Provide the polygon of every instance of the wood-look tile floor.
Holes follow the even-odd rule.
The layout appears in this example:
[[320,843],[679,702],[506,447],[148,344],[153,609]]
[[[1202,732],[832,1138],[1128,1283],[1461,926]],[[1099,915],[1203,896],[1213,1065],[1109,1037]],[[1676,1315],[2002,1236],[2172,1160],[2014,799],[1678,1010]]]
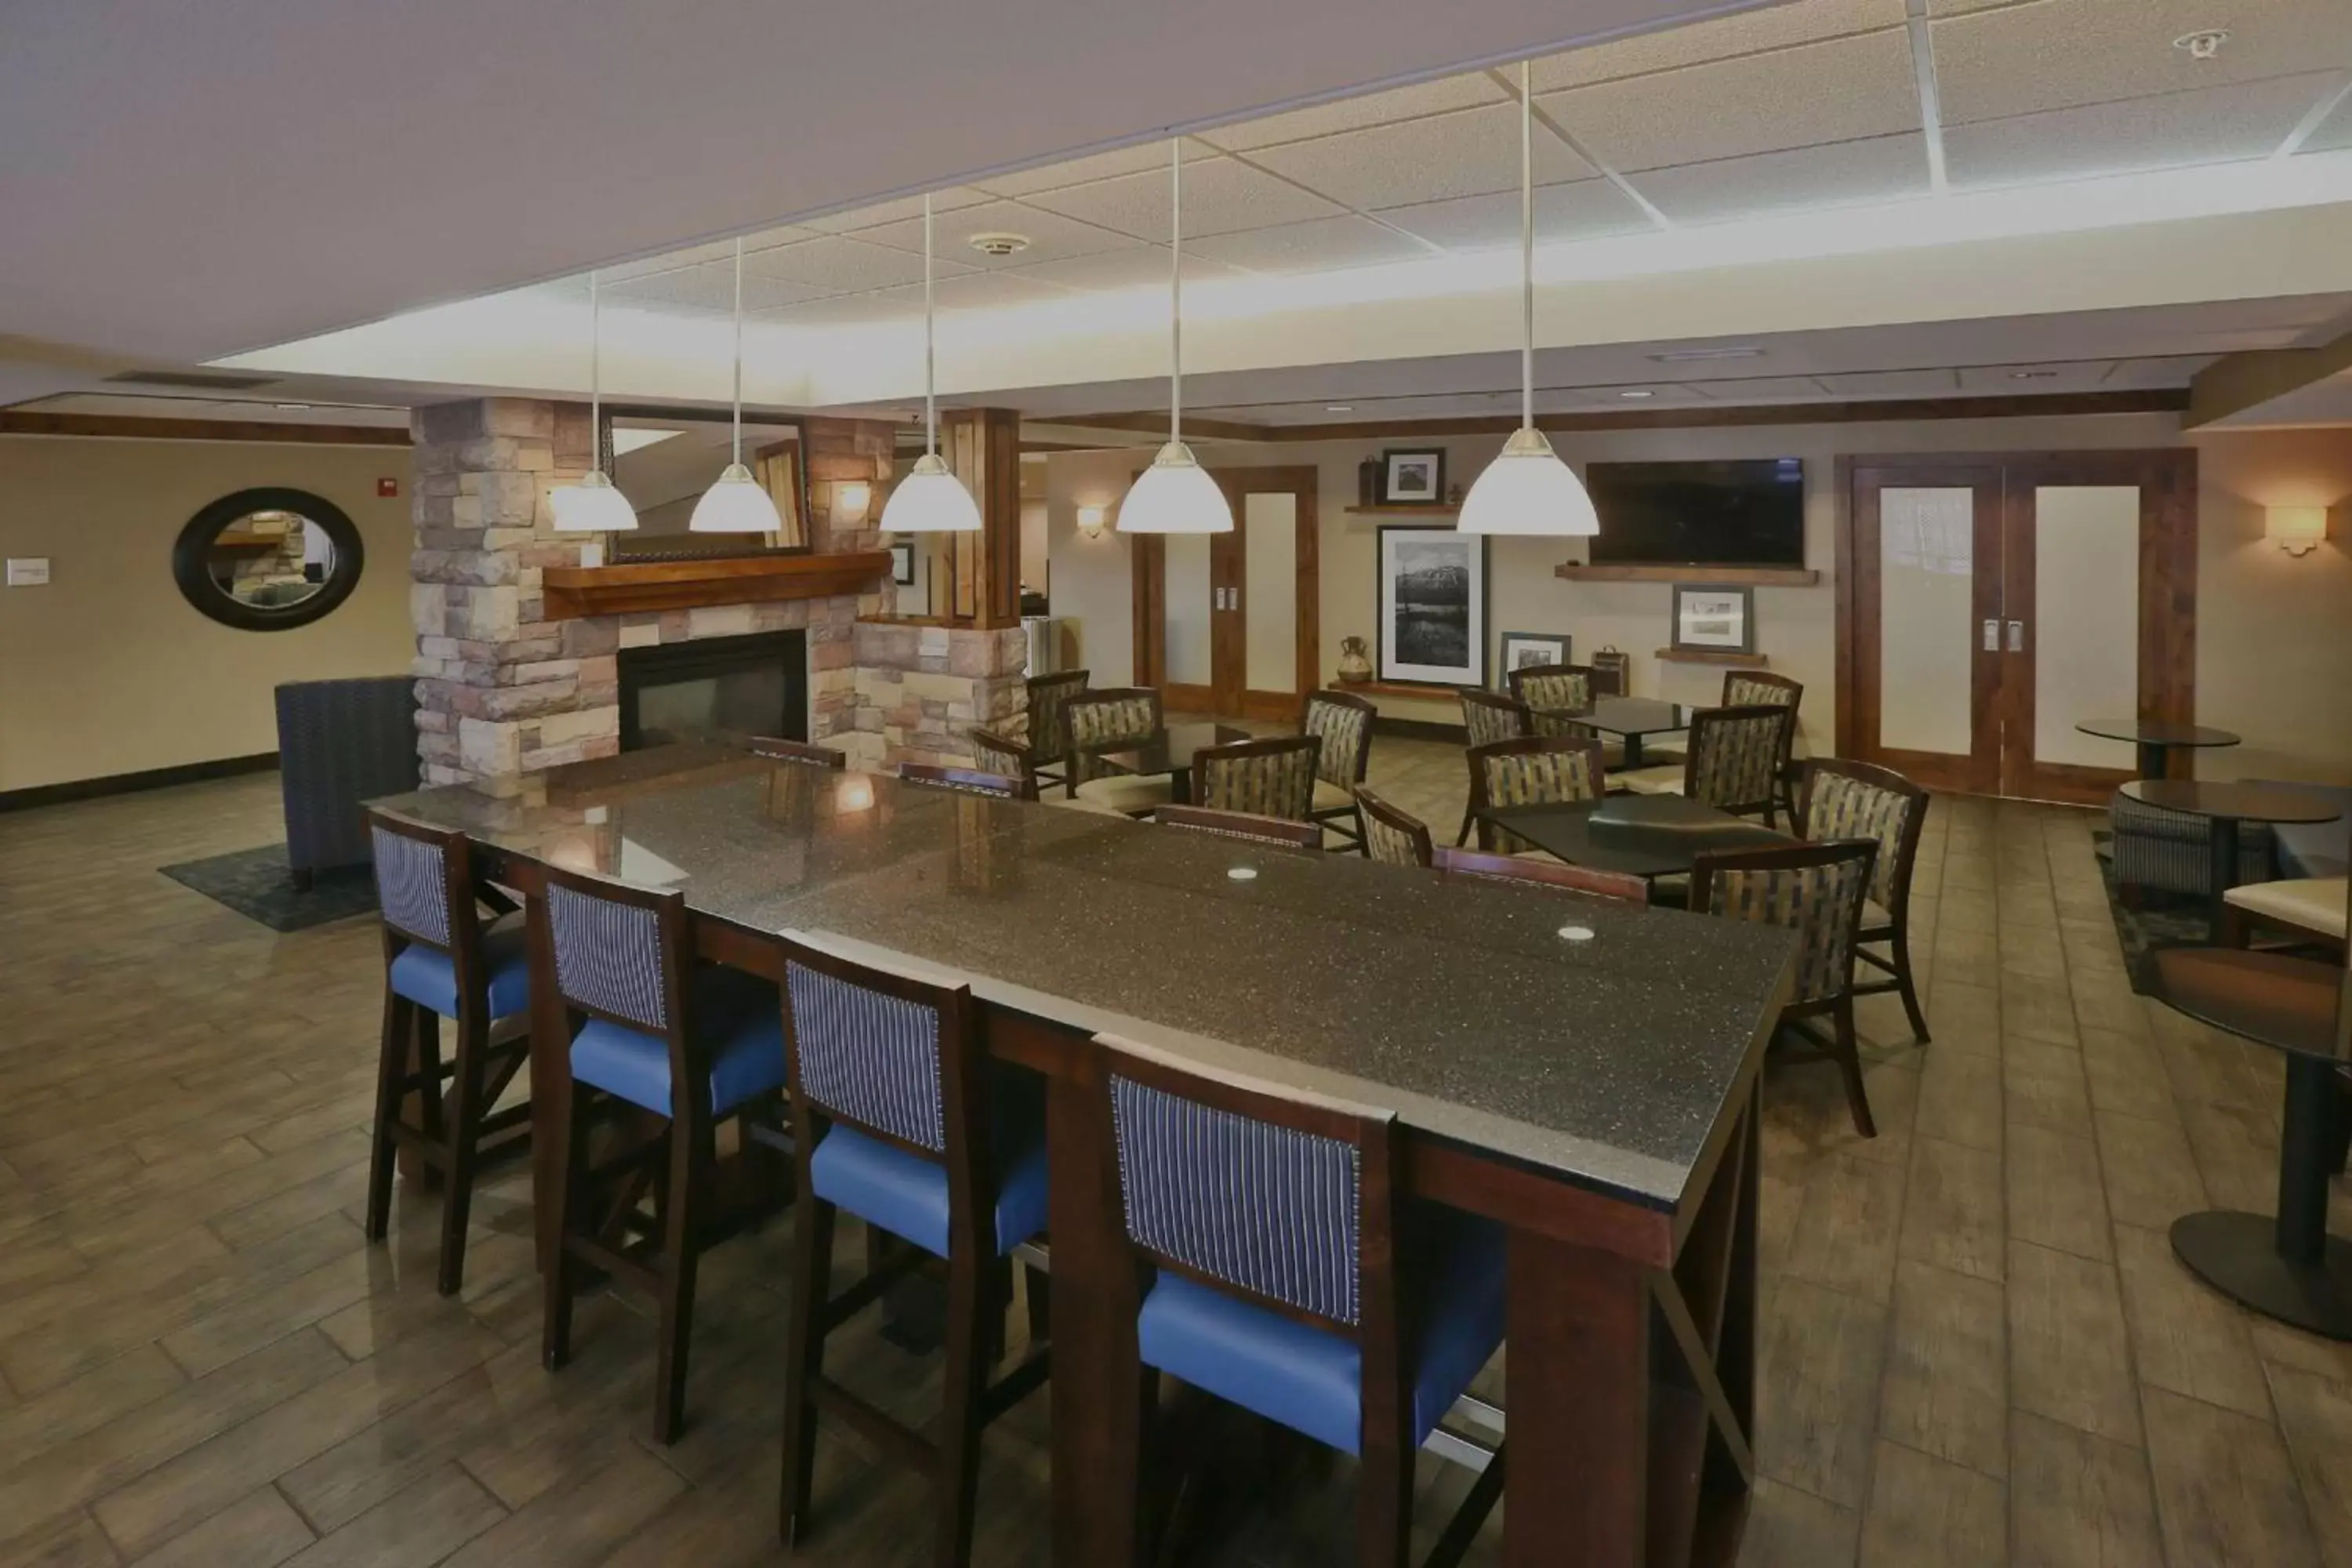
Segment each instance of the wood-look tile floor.
[[[574,1365],[551,1378],[538,1367],[527,1193],[514,1172],[479,1199],[466,1292],[451,1303],[432,1291],[433,1202],[403,1198],[394,1244],[368,1248],[357,1226],[382,971],[375,931],[364,919],[280,937],[155,874],[155,866],[278,838],[276,781],[254,777],[0,817],[0,1566],[641,1565],[780,1563],[772,1525],[788,1220],[715,1253],[705,1266],[687,1436],[667,1451],[643,1442],[652,1335],[641,1312],[606,1294],[583,1304]],[[1922,851],[1916,908],[1936,1044],[1913,1044],[1891,1005],[1867,1010],[1875,1141],[1853,1134],[1832,1068],[1776,1066],[1768,1080],[1759,1492],[1743,1562],[1776,1565],[2300,1565],[2352,1562],[2352,1352],[2257,1321],[2202,1290],[2169,1258],[2164,1226],[2205,1205],[2270,1206],[2281,1068],[2270,1054],[2188,1025],[2128,991],[2082,812],[1939,800]],[[818,1470],[825,1528],[793,1561],[877,1567],[926,1561],[921,1487],[828,1429]],[[988,1435],[978,1558],[990,1565],[1044,1562],[1046,1412],[1035,1400]],[[1342,1463],[1226,1540],[1212,1561],[1281,1567],[1346,1560],[1350,1474]],[[1451,837],[1463,796],[1458,748],[1384,739],[1375,747],[1374,784]],[[849,1382],[906,1414],[932,1408],[938,1365],[883,1342],[866,1321],[835,1337]],[[1461,1472],[1424,1460],[1425,1522],[1458,1497]]]

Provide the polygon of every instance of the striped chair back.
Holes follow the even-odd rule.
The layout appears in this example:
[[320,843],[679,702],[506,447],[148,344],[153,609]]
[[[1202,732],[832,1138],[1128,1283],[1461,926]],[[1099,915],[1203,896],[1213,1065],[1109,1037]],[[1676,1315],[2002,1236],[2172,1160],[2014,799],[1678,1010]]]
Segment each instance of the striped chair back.
[[1591,670],[1585,667],[1559,664],[1525,667],[1510,671],[1507,679],[1511,694],[1528,708],[1555,710],[1589,710],[1595,692]]
[[[1471,748],[1466,754],[1469,766],[1469,804],[1472,816],[1488,807],[1574,803],[1599,799],[1606,790],[1603,750],[1599,740],[1569,736],[1529,736]],[[1513,854],[1530,846],[1514,833],[1479,822],[1480,847]]]
[[787,960],[785,974],[788,1059],[793,1093],[828,1117],[916,1151],[939,1157],[946,1150],[947,1113],[941,1068],[942,1007],[908,982],[889,990],[852,977],[856,971],[798,955]]
[[399,831],[379,817],[371,821],[374,869],[381,915],[385,925],[402,935],[446,951],[456,940],[450,871],[451,847],[440,836]]
[[1161,729],[1160,694],[1152,688],[1129,688],[1081,692],[1066,698],[1063,707],[1063,730],[1069,778],[1073,785],[1110,773],[1113,770],[1095,761],[1090,752],[1148,741]]
[[1704,710],[1693,715],[1685,774],[1685,795],[1694,801],[1734,812],[1769,810],[1774,802],[1793,709],[1777,704]]
[[1350,788],[1361,783],[1367,773],[1371,721],[1376,710],[1366,700],[1343,691],[1319,690],[1308,696],[1302,721],[1302,733],[1318,736],[1322,743],[1316,776],[1325,781]]
[[1087,691],[1091,672],[1083,669],[1028,678],[1026,684],[1028,744],[1036,763],[1058,762],[1063,757],[1066,736],[1063,717],[1064,708],[1070,698]]
[[1319,736],[1309,734],[1239,742],[1201,751],[1193,758],[1192,804],[1213,810],[1279,817],[1304,822],[1310,819],[1321,744]]
[[1474,747],[1526,736],[1531,730],[1528,710],[1517,700],[1475,688],[1461,688],[1458,692],[1463,715],[1467,744]]
[[1432,863],[1433,838],[1426,824],[1368,789],[1360,788],[1356,794],[1366,837],[1366,853],[1370,859],[1385,864],[1426,867]]
[[1324,829],[1318,823],[1172,804],[1156,808],[1152,819],[1155,824],[1276,847],[1307,850],[1320,850]]
[[1795,708],[1801,704],[1804,688],[1802,684],[1790,678],[1767,672],[1731,670],[1726,672],[1720,705],[1727,707],[1763,706]]
[[1024,742],[992,730],[974,729],[968,733],[978,770],[1001,776],[1031,781],[1034,786],[1037,759],[1033,747]]
[[1876,841],[1864,839],[1756,850],[1701,852],[1694,860],[1689,907],[1696,912],[1788,927],[1799,933],[1799,960],[1792,1005],[1823,1001],[1852,992],[1855,940],[1877,850]]
[[1927,804],[1927,793],[1900,774],[1872,764],[1822,758],[1808,764],[1801,826],[1805,838],[1817,841],[1865,838],[1877,842],[1868,897],[1890,912],[1899,910],[1908,896],[1908,886]]
[[1433,852],[1433,866],[1446,879],[1465,879],[1551,889],[1637,905],[1648,904],[1651,887],[1643,878],[1543,859],[1440,846]]
[[992,772],[908,763],[898,765],[898,775],[903,782],[925,787],[1003,799],[1035,799],[1034,782],[1024,776],[1002,774]]
[[646,1031],[668,1034],[677,1023],[685,958],[684,895],[635,888],[604,879],[549,868],[543,898],[548,944],[556,987],[567,1007]]

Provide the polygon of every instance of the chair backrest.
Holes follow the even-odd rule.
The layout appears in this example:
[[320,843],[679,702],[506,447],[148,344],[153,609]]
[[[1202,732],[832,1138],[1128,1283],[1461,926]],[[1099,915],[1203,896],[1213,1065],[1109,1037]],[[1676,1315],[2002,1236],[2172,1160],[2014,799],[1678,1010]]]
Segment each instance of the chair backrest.
[[544,892],[531,900],[532,917],[541,924],[551,981],[567,1010],[656,1034],[681,1034],[688,1004],[685,984],[690,949],[684,893],[636,887],[600,876],[548,866],[543,870]]
[[1034,747],[1024,742],[992,730],[974,729],[968,733],[978,769],[982,772],[1029,781],[1034,789],[1037,759]]
[[780,738],[754,737],[748,742],[749,749],[756,755],[769,759],[830,769],[845,769],[846,754],[836,748]]
[[1126,1232],[1130,1243],[1158,1268],[1364,1343],[1365,1405],[1376,1400],[1370,1381],[1395,1362],[1394,1197],[1391,1181],[1395,1119],[1388,1113],[1196,1074],[1119,1040],[1099,1037]]
[[1165,805],[1156,808],[1152,819],[1157,824],[1235,838],[1279,847],[1320,850],[1324,830],[1319,824],[1241,812],[1181,805]]
[[1034,800],[1038,797],[1033,778],[950,766],[901,763],[897,770],[900,781],[926,787],[1011,800]]
[[1433,865],[1443,875],[1549,888],[1639,905],[1649,903],[1650,886],[1643,878],[1548,860],[1441,846],[1434,851]]
[[1732,668],[1726,671],[1723,683],[1721,705],[1725,707],[1758,706],[1799,707],[1805,689],[1801,683],[1788,677],[1767,671]]
[[1323,745],[1318,766],[1318,778],[1350,788],[1363,782],[1368,769],[1371,723],[1377,710],[1370,701],[1352,694],[1326,689],[1309,694],[1302,719],[1301,732],[1320,737]]
[[1592,667],[1567,664],[1520,667],[1508,672],[1507,680],[1511,695],[1528,708],[1558,711],[1588,710],[1601,689]]
[[[1468,749],[1469,811],[1473,816],[1490,806],[1559,804],[1599,799],[1606,791],[1604,752],[1598,738],[1545,734],[1496,742]],[[1513,850],[1525,843],[1517,836],[1481,821],[1478,830],[1481,849]]]
[[461,1008],[480,1008],[487,1016],[488,975],[481,958],[480,930],[470,844],[464,833],[426,827],[371,811],[367,820],[388,966],[408,945],[419,943],[450,955],[457,997]]
[[1426,824],[1366,787],[1357,790],[1357,802],[1362,817],[1366,853],[1371,860],[1388,864],[1426,867],[1432,863],[1433,838]]
[[1192,802],[1209,809],[1309,821],[1321,745],[1319,736],[1309,734],[1243,741],[1196,752],[1192,770]]
[[1815,841],[1873,838],[1880,847],[1874,865],[1869,895],[1898,921],[1905,919],[1912,875],[1928,803],[1928,793],[1895,771],[1874,764],[1841,759],[1816,759],[1807,762],[1797,822],[1804,837]]
[[1772,806],[1794,709],[1776,704],[1701,710],[1693,714],[1685,768],[1685,794],[1691,800],[1733,812],[1761,811]]
[[1517,699],[1466,686],[1458,689],[1467,744],[1476,746],[1528,735],[1531,727],[1527,708]]
[[1155,688],[1130,688],[1079,691],[1065,698],[1062,711],[1063,754],[1068,763],[1068,777],[1074,794],[1076,784],[1113,771],[1095,762],[1092,753],[1148,741],[1162,728],[1160,694]]
[[1063,710],[1069,698],[1087,690],[1090,671],[1083,669],[1029,677],[1026,684],[1028,737],[1035,762],[1057,762],[1064,754],[1066,734],[1063,720]]
[[1855,940],[1878,847],[1874,840],[1860,839],[1748,850],[1702,851],[1694,858],[1688,908],[1695,912],[1789,927],[1799,932],[1800,952],[1794,1005],[1832,1000],[1851,992]]

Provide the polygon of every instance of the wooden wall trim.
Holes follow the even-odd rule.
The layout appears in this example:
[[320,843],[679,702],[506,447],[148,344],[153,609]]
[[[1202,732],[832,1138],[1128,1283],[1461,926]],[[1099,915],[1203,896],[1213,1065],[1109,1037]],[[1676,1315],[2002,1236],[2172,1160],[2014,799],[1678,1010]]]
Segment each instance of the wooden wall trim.
[[114,438],[407,447],[411,443],[407,428],[395,426],[282,424],[255,421],[196,420],[146,416],[50,414],[24,410],[0,410],[0,434]]

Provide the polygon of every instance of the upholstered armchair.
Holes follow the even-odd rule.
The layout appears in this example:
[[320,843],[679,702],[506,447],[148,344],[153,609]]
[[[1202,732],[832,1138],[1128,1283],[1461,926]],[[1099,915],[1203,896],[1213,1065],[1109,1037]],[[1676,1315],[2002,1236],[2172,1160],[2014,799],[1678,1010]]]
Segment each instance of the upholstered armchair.
[[362,802],[416,789],[419,776],[414,681],[403,676],[281,683],[275,691],[288,858],[296,888],[308,888],[318,871],[370,864],[373,848]]

